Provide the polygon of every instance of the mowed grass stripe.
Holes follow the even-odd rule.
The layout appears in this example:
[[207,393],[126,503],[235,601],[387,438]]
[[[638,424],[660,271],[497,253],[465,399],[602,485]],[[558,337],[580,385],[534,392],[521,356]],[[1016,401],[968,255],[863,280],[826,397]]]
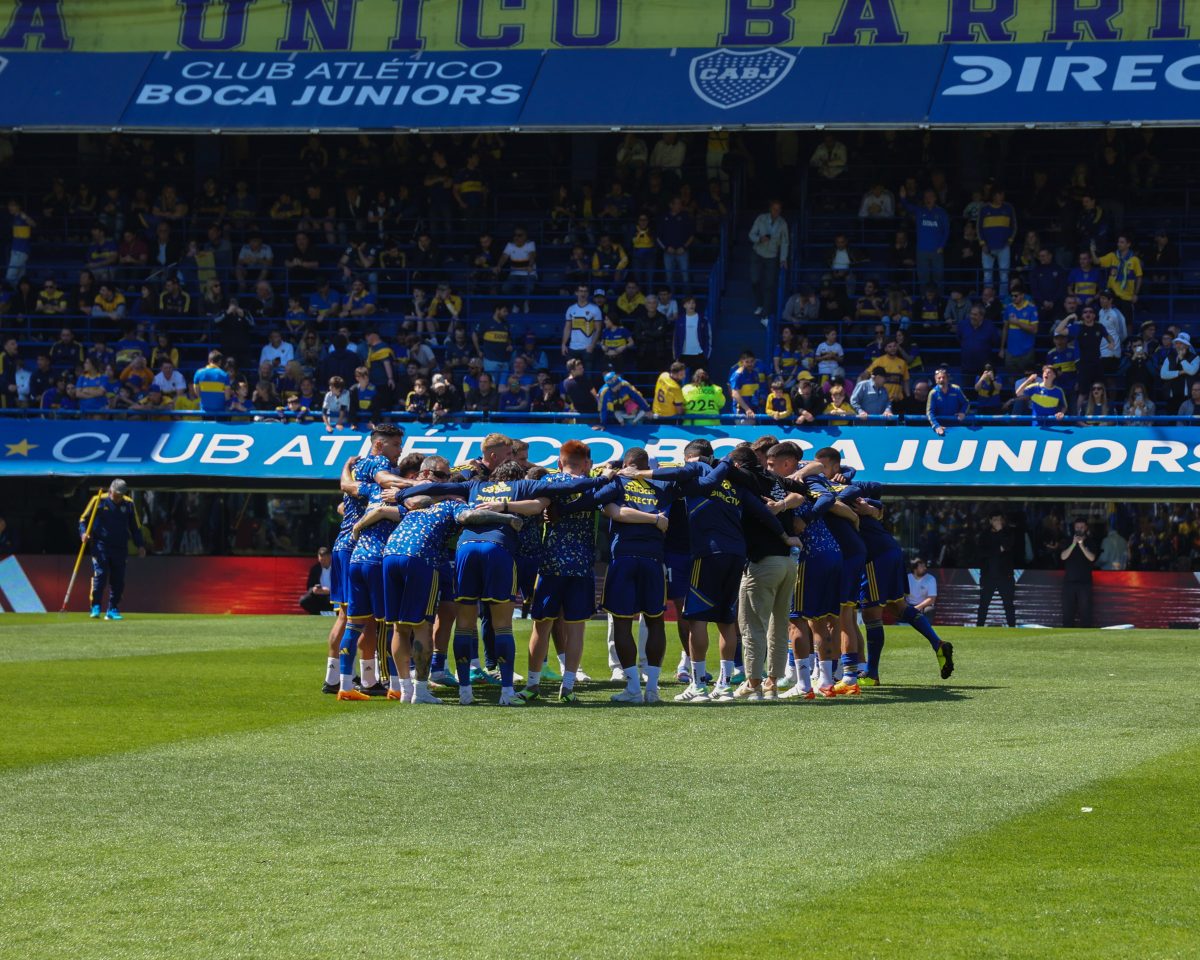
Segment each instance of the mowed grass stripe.
[[133,613],[121,622],[91,620],[86,614],[0,614],[0,663],[53,660],[74,660],[292,645],[311,634],[319,650],[320,638],[328,633],[332,622],[329,618],[286,616],[206,616]]
[[[1036,641],[973,645],[970,675],[995,682],[884,688],[858,702],[644,710],[600,707],[605,690],[588,693],[597,709],[408,709],[385,704],[337,705],[307,691],[313,671],[306,654],[300,700],[317,700],[323,719],[167,744],[133,753],[9,771],[0,781],[0,837],[12,869],[0,879],[0,955],[33,956],[46,941],[77,957],[366,956],[384,949],[361,931],[386,931],[389,951],[417,957],[658,957],[820,952],[870,941],[857,890],[878,876],[983,836],[1077,788],[1195,742],[1195,660],[1181,659],[1173,675],[1129,682],[1128,650],[1084,636],[1042,636]],[[929,674],[931,657],[922,643],[888,643],[890,675],[912,682]],[[1138,658],[1179,657],[1179,634],[1137,637]],[[236,690],[261,687],[268,703],[291,675],[272,672],[236,680]],[[1001,929],[1014,951],[1029,943],[1024,924]],[[1076,680],[1067,694],[1059,679],[1069,672]]]

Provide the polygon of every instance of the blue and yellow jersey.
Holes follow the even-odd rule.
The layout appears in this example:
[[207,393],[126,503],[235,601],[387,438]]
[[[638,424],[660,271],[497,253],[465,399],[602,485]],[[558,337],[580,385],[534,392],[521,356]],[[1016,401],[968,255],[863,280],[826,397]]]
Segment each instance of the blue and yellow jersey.
[[33,220],[22,211],[12,218],[12,233],[11,252],[22,253],[30,253]]
[[[668,481],[635,479],[617,477],[594,494],[596,505],[602,506],[611,503],[649,514],[666,513],[676,500],[674,485]],[[617,521],[608,521],[608,534],[610,538],[610,552],[612,556],[634,556],[660,560],[664,558],[667,534],[652,524],[634,524]]]
[[[592,576],[595,558],[596,500],[593,490],[582,490],[563,497],[559,502],[554,519],[544,525],[544,535],[539,542],[539,573],[543,575]],[[544,479],[549,487],[559,486],[576,479],[564,473],[554,473]]]
[[667,372],[659,374],[655,387],[652,411],[655,416],[664,417],[678,415],[684,403],[683,386]]
[[[757,368],[748,372],[739,365],[731,374],[729,382],[732,403],[732,395],[740,395],[752,410],[758,411],[763,382],[763,376]],[[734,403],[732,408],[736,411],[741,409]]]
[[[78,521],[78,529],[81,536],[88,531],[94,549],[98,548],[108,552],[124,553],[130,538],[138,548],[145,546],[140,525],[132,499],[124,497],[119,505],[113,501],[109,493],[92,495]],[[89,520],[91,524],[90,533],[88,529]]]
[[230,385],[230,378],[223,368],[209,365],[196,372],[193,378],[193,383],[197,391],[201,409],[207,412],[223,412],[226,408],[226,390]]
[[940,299],[935,297],[932,301],[923,296],[918,305],[915,318],[925,324],[933,324],[942,322],[943,318],[943,307]]
[[1140,258],[1130,252],[1123,256],[1116,251],[1103,255],[1097,262],[1098,266],[1108,270],[1107,286],[1117,298],[1127,301],[1132,300],[1136,290],[1136,280],[1143,276],[1143,268]]
[[1068,275],[1068,291],[1078,296],[1082,302],[1086,303],[1096,296],[1100,289],[1102,278],[1102,273],[1098,268],[1094,267],[1086,271],[1076,266]]
[[77,378],[76,385],[77,391],[88,388],[99,387],[104,389],[106,393],[93,397],[79,397],[79,409],[84,412],[96,412],[106,409],[108,404],[108,394],[112,392],[113,388],[107,376],[102,374],[94,377],[84,376]]
[[612,421],[617,411],[627,412],[630,405],[641,410],[648,410],[649,406],[639,391],[626,381],[622,380],[611,386],[606,383],[601,387],[597,397],[601,424],[606,424]]
[[602,332],[600,338],[600,345],[603,350],[617,350],[631,346],[633,342],[632,333],[622,325],[614,328],[605,328]]
[[396,361],[396,356],[391,347],[382,341],[370,348],[366,361],[366,364],[371,383],[377,386],[386,384],[388,380],[387,370],[384,365],[385,361]]
[[728,480],[729,465],[725,460],[713,467],[699,460],[677,468],[662,468],[655,471],[653,479],[676,482],[686,499],[692,558],[721,554],[745,557],[746,548],[742,523],[743,509],[770,529],[782,533],[782,527],[757,496],[743,491]]
[[454,183],[463,199],[469,203],[482,200],[482,196],[486,191],[486,184],[482,175],[482,170],[477,168],[473,170],[464,167],[454,175]]
[[862,296],[856,302],[856,320],[863,321],[870,321],[882,319],[884,312],[881,300],[877,297],[871,296]]
[[885,353],[877,358],[872,363],[872,368],[883,368],[885,372],[885,385],[890,400],[895,403],[904,397],[904,384],[908,377],[909,371],[907,362],[898,356],[893,357]]
[[[1028,299],[1020,307],[1014,301],[1004,308],[1004,319],[1007,330],[1006,352],[1008,356],[1023,356],[1034,349],[1036,338],[1036,330],[1039,318],[1037,307]],[[1022,321],[1034,324],[1034,331],[1030,332],[1017,326],[1016,321]]]
[[511,336],[508,324],[493,317],[480,323],[478,331],[481,351],[485,359],[495,362],[503,362],[507,360]]
[[798,351],[776,347],[772,358],[778,361],[778,370],[780,375],[787,379],[793,378],[798,372],[801,361],[801,357]]
[[767,396],[764,406],[766,413],[775,420],[789,420],[793,414],[793,405],[790,396],[785,392],[777,393],[773,392]]
[[358,386],[357,391],[358,414],[369,414],[374,403],[377,394],[377,390],[374,384],[369,384],[365,387]]
[[1055,349],[1047,354],[1046,363],[1054,368],[1059,380],[1069,376],[1070,383],[1074,383],[1080,357],[1077,347],[1071,345],[1061,350]]
[[460,531],[458,518],[471,509],[465,502],[456,500],[443,500],[427,508],[407,512],[393,530],[385,546],[384,556],[393,555],[415,557],[423,560],[432,566],[438,567],[450,562],[453,545]]
[[[390,520],[380,520],[364,529],[354,545],[350,558],[352,563],[381,563],[386,545],[397,523]],[[382,504],[382,490],[376,483],[360,483],[360,495],[367,487],[367,510]]]
[[1067,401],[1063,390],[1057,386],[1047,388],[1039,384],[1027,389],[1024,394],[1029,399],[1032,413],[1035,419],[1050,418],[1061,410],[1065,412],[1067,408]]

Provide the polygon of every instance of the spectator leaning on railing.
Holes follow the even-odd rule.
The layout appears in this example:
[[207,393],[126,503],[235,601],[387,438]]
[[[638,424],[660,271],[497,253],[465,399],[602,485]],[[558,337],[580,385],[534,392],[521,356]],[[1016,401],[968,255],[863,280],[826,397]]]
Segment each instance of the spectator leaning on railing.
[[891,404],[891,398],[887,383],[887,369],[877,366],[870,371],[870,377],[858,382],[850,398],[849,404],[859,419],[865,419],[871,416],[894,416]]
[[943,366],[935,370],[935,384],[928,396],[926,407],[926,415],[932,427],[938,435],[944,435],[946,422],[961,421],[965,419],[969,406],[968,401],[960,386],[951,382],[949,370]]

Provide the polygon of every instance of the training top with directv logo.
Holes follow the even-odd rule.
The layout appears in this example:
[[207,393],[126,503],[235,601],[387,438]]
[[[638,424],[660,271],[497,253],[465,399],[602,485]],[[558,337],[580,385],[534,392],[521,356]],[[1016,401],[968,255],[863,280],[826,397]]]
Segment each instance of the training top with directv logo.
[[677,468],[661,468],[653,472],[653,479],[677,482],[686,498],[693,558],[722,554],[745,557],[746,549],[742,520],[742,510],[760,521],[766,528],[777,535],[784,534],[782,525],[757,496],[734,486],[728,478],[730,464],[725,460],[712,467],[702,461],[693,461]]
[[[674,485],[666,481],[635,479],[618,477],[595,493],[596,504],[602,506],[610,503],[651,514],[660,513],[675,500]],[[664,557],[665,533],[652,524],[635,524],[618,521],[608,521],[611,556],[633,556],[662,561]]]
[[[395,521],[381,520],[364,529],[355,544],[350,559],[352,563],[382,563],[385,548],[389,538],[397,525]],[[367,487],[368,497],[368,509],[382,505],[382,488],[372,482],[360,483],[360,491]]]
[[451,562],[451,545],[459,531],[458,518],[471,509],[465,502],[456,500],[443,500],[425,509],[410,511],[406,513],[395,527],[387,541],[384,550],[384,556],[403,556],[419,558],[435,568]]

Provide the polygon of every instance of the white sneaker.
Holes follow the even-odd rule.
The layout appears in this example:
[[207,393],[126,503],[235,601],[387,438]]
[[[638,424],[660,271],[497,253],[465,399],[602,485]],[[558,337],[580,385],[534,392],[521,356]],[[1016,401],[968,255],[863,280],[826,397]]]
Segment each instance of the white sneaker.
[[737,687],[732,693],[732,698],[736,700],[755,701],[761,701],[764,697],[762,689],[753,687],[747,680]]
[[648,705],[661,703],[661,698],[660,693],[657,687],[653,688],[647,688],[644,692],[644,703]]
[[779,699],[787,699],[804,698],[807,693],[798,683],[787,690],[779,694]]
[[592,678],[581,669],[576,672],[576,683],[588,683],[593,682]]
[[435,696],[427,689],[418,688],[414,692],[413,698],[410,702],[416,704],[421,704],[444,705],[444,701]]
[[624,674],[623,669],[618,667],[619,668],[613,668],[610,678],[611,681],[616,682],[624,682],[626,678]]
[[447,670],[443,669],[430,674],[429,681],[432,685],[448,687],[457,687],[458,683],[457,678]]
[[459,687],[459,701],[460,705],[472,705],[474,702],[472,686]]
[[797,682],[796,670],[794,666],[790,665],[786,668],[783,678],[778,681],[777,685],[777,689],[781,691],[793,685]]
[[709,699],[714,702],[734,702],[733,688],[727,683],[718,682],[713,687],[709,695]]
[[633,691],[627,689],[611,696],[611,702],[620,703],[636,704],[640,705],[645,703],[645,699],[641,690]]
[[499,706],[526,706],[525,702],[517,696],[515,690],[507,692],[502,689],[498,703]]
[[703,684],[697,684],[693,682],[681,693],[674,697],[675,702],[694,703],[708,703],[710,700],[708,688]]

